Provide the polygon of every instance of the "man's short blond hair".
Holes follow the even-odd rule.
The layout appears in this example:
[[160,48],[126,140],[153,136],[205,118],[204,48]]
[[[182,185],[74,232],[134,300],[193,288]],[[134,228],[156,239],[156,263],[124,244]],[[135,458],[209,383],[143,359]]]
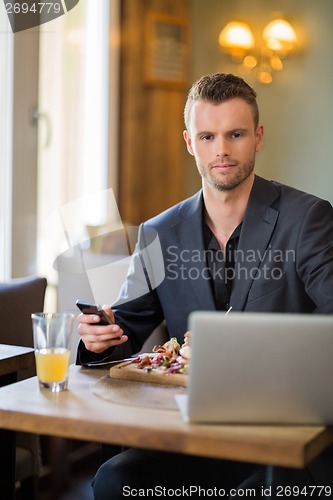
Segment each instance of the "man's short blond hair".
[[187,130],[189,130],[189,125],[191,112],[193,105],[196,101],[201,100],[216,104],[230,100],[234,98],[240,98],[247,102],[251,107],[253,112],[253,117],[255,129],[256,129],[259,123],[259,112],[256,98],[257,98],[256,92],[241,78],[231,74],[217,73],[210,75],[201,77],[198,81],[194,83],[189,91],[184,111],[184,119]]

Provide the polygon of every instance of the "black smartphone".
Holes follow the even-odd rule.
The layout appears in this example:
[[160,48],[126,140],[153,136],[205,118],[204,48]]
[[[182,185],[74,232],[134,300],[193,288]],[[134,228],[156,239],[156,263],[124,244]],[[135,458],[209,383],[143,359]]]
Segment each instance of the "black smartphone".
[[86,302],[77,299],[76,304],[77,306],[83,314],[91,314],[100,316],[101,319],[99,324],[102,325],[115,324],[112,320],[103,309],[99,305]]

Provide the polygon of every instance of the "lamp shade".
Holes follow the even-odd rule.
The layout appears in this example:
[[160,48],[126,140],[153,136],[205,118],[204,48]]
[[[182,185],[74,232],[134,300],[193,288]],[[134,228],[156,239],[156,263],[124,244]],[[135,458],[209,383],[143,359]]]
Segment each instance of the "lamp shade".
[[295,50],[297,43],[297,37],[295,32],[292,26],[286,20],[280,19],[276,19],[267,24],[263,32],[263,38],[267,47],[272,50],[281,54],[282,55],[286,55]]
[[221,30],[219,37],[219,43],[221,47],[231,53],[232,55],[241,57],[247,52],[253,49],[255,45],[255,42],[253,34],[250,28],[246,23],[237,21],[231,21]]

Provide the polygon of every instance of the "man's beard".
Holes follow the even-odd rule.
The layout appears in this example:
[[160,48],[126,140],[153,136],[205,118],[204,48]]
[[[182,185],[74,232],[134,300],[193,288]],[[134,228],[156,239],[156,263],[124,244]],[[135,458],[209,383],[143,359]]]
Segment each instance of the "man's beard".
[[211,163],[206,169],[198,165],[197,166],[200,174],[205,181],[212,187],[216,190],[223,192],[232,190],[236,188],[250,176],[254,169],[255,161],[254,156],[247,164],[243,165],[241,169],[238,169],[234,175],[227,176],[220,176],[219,178],[215,178],[209,174],[212,172]]

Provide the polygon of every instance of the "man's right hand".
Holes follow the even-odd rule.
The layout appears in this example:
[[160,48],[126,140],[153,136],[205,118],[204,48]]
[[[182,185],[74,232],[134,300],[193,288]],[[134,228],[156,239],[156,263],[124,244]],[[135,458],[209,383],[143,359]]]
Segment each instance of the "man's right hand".
[[[101,353],[107,349],[125,343],[128,339],[119,325],[115,324],[109,325],[99,325],[100,317],[93,314],[86,314],[80,313],[77,319],[79,324],[78,327],[78,332],[87,350],[98,354]],[[114,316],[112,310],[107,306],[102,307],[114,322]]]

